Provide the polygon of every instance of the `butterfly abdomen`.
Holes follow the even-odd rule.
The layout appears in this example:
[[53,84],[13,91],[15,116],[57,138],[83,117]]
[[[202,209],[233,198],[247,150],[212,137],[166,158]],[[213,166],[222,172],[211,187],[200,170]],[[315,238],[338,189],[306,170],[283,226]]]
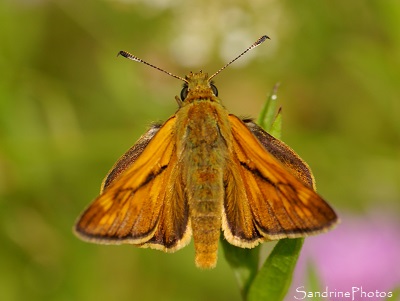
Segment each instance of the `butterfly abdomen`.
[[183,172],[184,183],[189,206],[189,212],[196,255],[196,266],[203,268],[211,268],[216,265],[218,244],[220,235],[222,210],[224,196],[223,179],[223,172],[227,157],[227,144],[221,133],[220,114],[225,112],[219,104],[214,104],[208,101],[200,101],[189,105],[187,113],[189,117],[184,128],[181,128],[184,139],[181,140],[182,154],[186,163]]

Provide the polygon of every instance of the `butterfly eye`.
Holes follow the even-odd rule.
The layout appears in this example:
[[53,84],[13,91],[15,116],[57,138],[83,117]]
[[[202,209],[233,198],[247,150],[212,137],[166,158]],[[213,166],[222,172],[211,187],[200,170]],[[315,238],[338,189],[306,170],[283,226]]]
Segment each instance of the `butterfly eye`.
[[218,96],[218,91],[216,87],[212,82],[210,85],[213,92],[215,96]]
[[186,98],[188,94],[188,87],[186,86],[185,85],[181,91],[180,96],[182,101],[184,101]]

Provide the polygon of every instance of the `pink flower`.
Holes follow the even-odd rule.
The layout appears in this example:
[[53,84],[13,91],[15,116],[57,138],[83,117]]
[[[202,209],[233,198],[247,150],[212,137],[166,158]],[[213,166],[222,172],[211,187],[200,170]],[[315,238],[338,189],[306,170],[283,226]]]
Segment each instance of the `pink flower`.
[[[341,214],[341,223],[331,232],[306,239],[299,259],[291,289],[285,300],[316,300],[316,296],[304,295],[313,290],[308,283],[307,269],[309,262],[313,265],[321,285],[320,293],[327,292],[318,300],[350,300],[366,300],[370,301],[379,300],[391,300],[390,296],[394,289],[400,287],[400,219],[387,215],[373,213],[365,217],[358,217]],[[346,291],[350,293],[345,295]]]

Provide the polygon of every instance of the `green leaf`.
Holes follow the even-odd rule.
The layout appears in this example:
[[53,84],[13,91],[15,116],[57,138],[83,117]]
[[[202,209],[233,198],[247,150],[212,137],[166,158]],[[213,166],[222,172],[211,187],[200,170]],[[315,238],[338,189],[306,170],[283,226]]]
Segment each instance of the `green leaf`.
[[283,300],[291,284],[292,276],[304,239],[300,238],[298,239],[283,239],[279,241],[256,276],[249,290],[247,298],[248,301],[255,301],[259,300],[266,301],[278,301]]
[[[321,282],[320,283],[320,279],[316,266],[311,261],[307,266],[307,271],[308,283],[309,291],[317,292],[321,292],[323,290],[323,286]],[[323,297],[314,296],[312,301],[324,301]]]
[[277,104],[277,91],[280,83],[276,83],[278,84],[275,84],[272,91],[268,97],[266,102],[261,112],[257,121],[258,125],[268,132],[270,132],[272,125],[274,122],[276,118],[275,119]]
[[227,261],[233,270],[236,279],[243,299],[245,299],[251,284],[258,271],[259,259],[259,255],[260,245],[252,249],[247,249],[236,247],[228,243],[225,239],[221,240],[224,251],[224,254]]
[[281,138],[282,120],[282,110],[283,109],[279,108],[278,112],[273,122],[269,131],[267,132],[276,138],[279,139]]

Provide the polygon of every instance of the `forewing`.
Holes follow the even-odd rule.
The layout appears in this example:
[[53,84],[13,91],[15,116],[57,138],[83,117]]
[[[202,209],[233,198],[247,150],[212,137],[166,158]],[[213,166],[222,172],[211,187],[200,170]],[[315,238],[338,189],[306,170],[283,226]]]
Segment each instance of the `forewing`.
[[295,175],[300,181],[307,185],[311,187],[315,190],[315,181],[313,176],[311,170],[306,162],[301,159],[290,147],[280,140],[275,138],[264,130],[259,126],[251,120],[243,120],[243,121],[247,127],[269,153],[271,154],[277,159]]
[[229,115],[233,139],[233,147],[232,162],[228,165],[225,175],[225,189],[226,193],[224,205],[224,221],[223,226],[226,239],[232,244],[243,247],[253,247],[261,241],[288,238],[302,237],[326,231],[334,225],[337,220],[336,214],[328,204],[315,192],[311,189],[309,185],[300,181],[272,155],[265,149],[241,120],[235,116]]
[[129,243],[145,247],[150,247],[167,251],[174,251],[186,245],[190,238],[190,231],[188,225],[188,208],[186,198],[181,183],[180,167],[176,156],[174,134],[173,130],[175,122],[175,116],[168,120],[148,143],[139,156],[121,175],[106,188],[103,192],[86,210],[79,219],[75,229],[78,236],[85,240],[101,243],[112,244]]
[[101,194],[105,188],[106,188],[125,171],[132,165],[141,154],[154,136],[158,132],[161,127],[161,124],[153,124],[150,128],[145,134],[141,136],[135,144],[126,152],[118,160],[110,170],[104,179],[101,186]]

